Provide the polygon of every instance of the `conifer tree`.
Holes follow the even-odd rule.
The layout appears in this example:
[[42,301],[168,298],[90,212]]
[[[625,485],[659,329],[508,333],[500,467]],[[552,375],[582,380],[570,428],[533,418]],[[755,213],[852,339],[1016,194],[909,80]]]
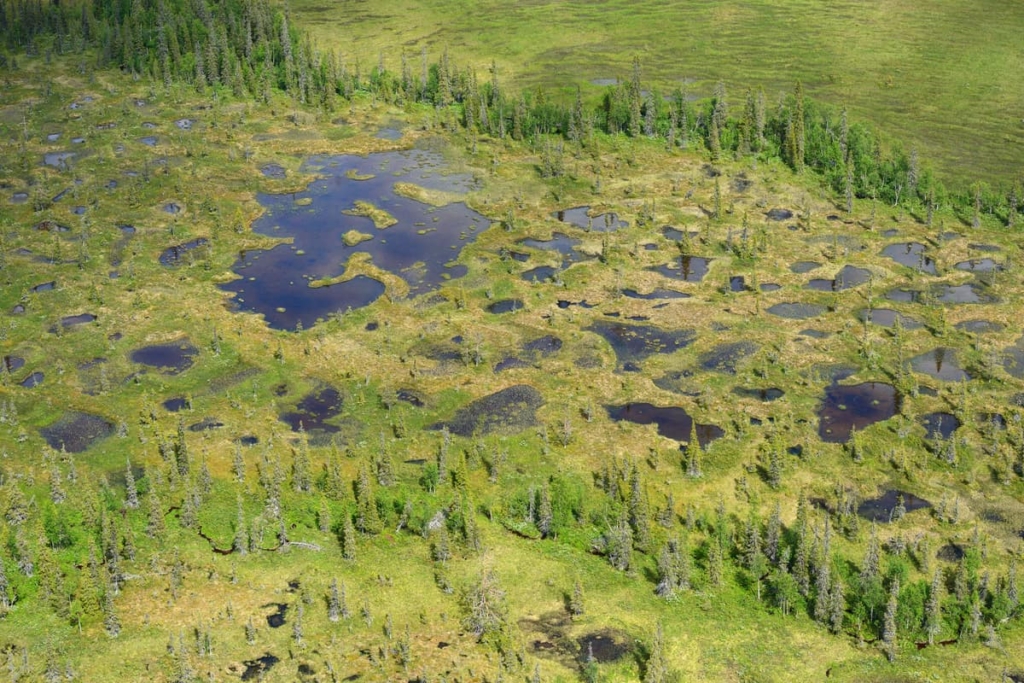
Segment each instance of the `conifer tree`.
[[897,628],[896,619],[898,608],[899,580],[893,577],[890,587],[889,597],[884,617],[882,640],[885,653],[890,662],[895,661],[897,649],[896,639],[897,637]]

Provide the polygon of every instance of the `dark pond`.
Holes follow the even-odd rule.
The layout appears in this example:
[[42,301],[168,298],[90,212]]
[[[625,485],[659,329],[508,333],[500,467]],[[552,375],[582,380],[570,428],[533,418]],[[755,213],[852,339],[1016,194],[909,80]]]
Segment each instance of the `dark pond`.
[[517,357],[509,356],[498,362],[494,367],[494,372],[499,373],[503,371],[514,369],[519,369],[531,367],[531,364]]
[[585,309],[590,309],[594,308],[597,304],[591,304],[584,300],[578,302],[574,302],[569,300],[557,300],[557,307],[564,310],[576,305]]
[[840,270],[835,279],[831,280],[825,279],[814,279],[809,282],[807,288],[820,291],[840,291],[855,287],[870,281],[871,273],[869,270],[847,265]]
[[805,337],[816,339],[823,339],[827,338],[832,335],[828,332],[811,328],[801,330],[798,334]]
[[920,291],[901,288],[897,288],[888,291],[885,295],[886,299],[901,303],[915,303],[919,301],[922,295]]
[[980,319],[975,320],[969,320],[958,323],[954,326],[958,330],[973,333],[994,333],[1001,332],[1005,327],[998,322]]
[[581,636],[577,642],[579,649],[581,662],[586,662],[591,655],[596,662],[603,663],[618,661],[628,654],[631,650],[631,643],[625,638],[617,638],[613,634],[599,632]]
[[560,269],[552,266],[540,266],[524,272],[520,277],[524,280],[532,282],[543,282],[554,279]]
[[922,323],[891,309],[863,309],[857,312],[858,320],[869,322],[876,325],[887,327],[892,327],[898,318],[902,327],[909,330],[922,328]]
[[31,292],[40,292],[54,290],[56,283],[55,281],[50,281],[48,282],[42,283],[31,288]]
[[416,407],[423,407],[425,403],[422,397],[412,390],[406,389],[401,389],[396,392],[397,399],[400,400]]
[[98,318],[94,315],[89,313],[83,313],[76,315],[63,317],[60,322],[65,329],[95,321]]
[[520,299],[513,298],[497,301],[486,307],[488,311],[495,314],[499,314],[517,311],[523,309],[523,301]]
[[281,165],[274,163],[270,163],[261,167],[260,171],[263,176],[273,179],[282,179],[286,177],[286,169]]
[[158,344],[141,347],[131,352],[129,359],[133,362],[157,368],[165,374],[171,375],[180,373],[191,367],[194,362],[194,358],[198,353],[198,349],[186,339],[163,344]]
[[279,628],[286,623],[286,613],[288,609],[288,605],[284,603],[270,603],[262,606],[264,607],[272,607],[276,608],[275,612],[266,617],[269,628]]
[[894,489],[890,489],[885,491],[877,497],[863,501],[857,506],[857,514],[868,521],[887,523],[892,521],[893,511],[898,505],[902,495],[904,508],[907,513],[932,507],[930,502],[912,494]]
[[223,427],[224,424],[215,418],[207,417],[200,421],[188,426],[189,431],[194,432],[202,432]]
[[936,558],[951,563],[959,562],[965,557],[966,552],[963,546],[953,543],[949,543],[942,546],[936,553]]
[[279,662],[279,658],[268,653],[256,659],[244,661],[245,670],[241,673],[241,680],[245,681],[256,680],[262,680],[264,674]]
[[[1003,366],[1007,373],[1016,378],[1020,379],[1024,379],[1024,336],[1012,346],[1005,348],[1003,356]],[[1019,404],[1024,405],[1024,402],[1018,402]]]
[[2,363],[4,368],[7,372],[12,373],[24,366],[25,362],[23,358],[7,355],[2,358]]
[[156,145],[158,141],[157,136],[143,136],[139,141],[144,145],[152,147]]
[[955,269],[973,272],[989,272],[1002,270],[1002,266],[990,258],[984,258],[980,259],[975,259],[959,262],[955,265]]
[[853,429],[860,430],[874,423],[888,419],[896,414],[898,406],[898,396],[894,386],[885,383],[869,382],[855,385],[843,385],[833,384],[826,389],[823,402],[818,411],[819,420],[819,437],[824,441],[830,443],[843,443],[848,440]]
[[926,246],[918,242],[894,243],[883,249],[882,255],[892,259],[903,265],[931,275],[936,275],[937,271],[934,260],[925,255]]
[[[491,224],[488,219],[459,202],[435,208],[394,193],[396,180],[431,189],[458,192],[471,190],[473,180],[467,175],[443,175],[443,160],[439,154],[415,150],[361,156],[316,156],[306,161],[301,170],[322,175],[297,194],[257,195],[266,212],[253,224],[253,230],[260,234],[293,239],[293,245],[282,244],[265,251],[249,252],[232,267],[241,278],[220,287],[236,294],[237,309],[261,314],[274,329],[295,329],[299,321],[306,329],[331,313],[369,305],[384,292],[383,284],[366,277],[356,278],[327,287],[307,287],[307,281],[343,276],[347,259],[355,253],[369,254],[375,266],[405,279],[413,296],[436,289],[443,282],[459,275],[460,271],[447,265],[459,256],[461,248]],[[365,201],[391,214],[398,222],[384,230],[377,230],[369,217],[343,214],[358,201]],[[351,229],[374,237],[350,247],[340,237]],[[373,176],[365,180],[353,180],[352,176]],[[305,207],[295,200],[311,200]]]
[[162,207],[164,212],[175,215],[181,212],[182,208],[179,204],[172,202],[166,204]]
[[254,435],[244,435],[237,440],[239,444],[248,447],[256,446],[259,442],[259,438]]
[[164,401],[162,405],[165,409],[171,412],[178,412],[184,409],[188,406],[188,400],[184,397],[173,397]]
[[580,240],[572,238],[562,233],[555,232],[550,240],[541,240],[533,238],[526,238],[518,241],[517,244],[524,247],[537,249],[547,251],[555,251],[561,254],[568,259],[573,259],[579,257],[575,249],[580,244]]
[[772,292],[777,291],[781,289],[781,285],[774,283],[765,283],[758,286],[761,292]]
[[76,153],[72,152],[52,152],[44,155],[44,164],[56,168],[65,168],[68,164],[68,162],[74,160]]
[[450,421],[435,424],[431,428],[438,429],[446,425],[451,433],[465,437],[495,433],[511,434],[520,432],[537,424],[535,412],[544,402],[542,395],[530,385],[514,385],[473,401],[456,412]]
[[73,453],[78,453],[86,450],[96,442],[110,435],[113,431],[114,425],[101,417],[87,413],[75,411],[67,411],[58,420],[39,430],[41,435],[50,447],[56,450],[63,448],[67,451]]
[[772,306],[767,309],[768,312],[782,318],[802,320],[816,317],[821,315],[825,312],[826,308],[820,305],[801,302],[783,302]]
[[197,238],[187,242],[167,248],[160,254],[159,259],[160,264],[167,267],[178,265],[186,253],[208,244],[207,238]]
[[798,274],[803,274],[815,270],[821,266],[820,263],[812,261],[799,261],[791,264],[790,268],[791,272]]
[[14,192],[11,197],[11,203],[16,204],[21,204],[27,202],[29,197],[28,193],[22,192]]
[[953,414],[946,412],[935,412],[920,416],[919,422],[925,429],[927,439],[949,439],[956,431],[960,426],[960,422]]
[[738,365],[741,361],[757,352],[759,345],[750,341],[740,341],[731,343],[720,344],[711,350],[700,355],[698,361],[702,369],[730,374],[735,374]]
[[538,354],[542,356],[549,356],[561,350],[563,343],[561,339],[552,335],[547,335],[522,344],[522,348],[524,352]]
[[185,118],[180,118],[182,119],[175,120],[174,124],[178,129],[183,130],[191,130],[195,122],[195,119]]
[[51,232],[57,232],[62,233],[69,232],[70,228],[60,224],[52,220],[45,220],[38,222],[35,226],[36,231]]
[[310,392],[301,399],[293,411],[282,413],[279,419],[289,425],[292,431],[298,432],[300,429],[305,431],[338,432],[339,428],[325,421],[340,414],[343,400],[339,391],[332,387],[326,387],[317,391]]
[[742,292],[746,290],[745,278],[742,276],[731,276],[729,280],[729,290],[733,292]]
[[690,298],[689,294],[667,289],[658,288],[647,294],[642,294],[633,289],[628,288],[622,290],[622,294],[628,298],[643,300],[678,299]]
[[687,282],[701,282],[707,272],[712,259],[693,256],[681,256],[670,264],[658,266],[650,269],[666,277]]
[[968,245],[969,249],[987,253],[1001,252],[1001,248],[998,246],[989,244],[969,243]]
[[928,352],[915,357],[910,360],[910,365],[913,370],[943,381],[953,381],[970,380],[972,376],[957,365],[957,353],[953,348],[939,347]]
[[675,330],[671,331],[648,325],[635,325],[612,321],[600,320],[585,329],[598,334],[605,338],[613,348],[619,361],[623,363],[630,361],[637,362],[653,354],[672,353],[691,344],[696,339],[696,332],[691,329]]
[[40,371],[35,371],[30,374],[20,382],[20,386],[27,388],[34,388],[43,382],[45,377],[44,373]]
[[777,388],[766,388],[762,389],[735,387],[732,392],[735,395],[746,398],[751,398],[765,402],[770,402],[784,397],[784,391]]
[[[631,403],[619,406],[609,405],[604,406],[613,421],[627,421],[641,425],[656,424],[658,434],[685,444],[689,441],[694,422],[685,409],[678,407],[660,407],[647,403]],[[696,427],[697,439],[701,446],[706,448],[710,442],[724,435],[724,431],[716,425],[697,423]]]
[[970,283],[956,286],[950,285],[944,285],[936,288],[935,295],[938,302],[946,304],[961,304],[990,303],[995,302],[995,298],[982,292],[980,287],[974,284]]
[[767,220],[778,221],[783,221],[793,218],[793,212],[787,209],[777,208],[773,208],[766,213]]
[[595,230],[605,232],[615,231],[627,227],[628,223],[622,220],[614,213],[599,214],[592,217],[588,215],[590,206],[582,206],[555,212],[551,215],[561,222],[567,223],[586,230]]

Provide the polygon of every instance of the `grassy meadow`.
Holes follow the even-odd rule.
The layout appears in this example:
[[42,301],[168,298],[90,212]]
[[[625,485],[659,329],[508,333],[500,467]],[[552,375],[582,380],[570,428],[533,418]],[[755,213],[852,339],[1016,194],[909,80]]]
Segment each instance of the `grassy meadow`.
[[946,178],[965,185],[976,180],[1008,184],[1021,175],[1024,145],[1024,85],[1014,76],[1024,70],[1019,38],[1024,18],[1016,4],[990,0],[966,3],[955,0],[889,2],[796,0],[751,2],[623,0],[581,3],[426,0],[399,0],[385,4],[297,0],[288,4],[296,23],[367,72],[383,57],[388,68],[397,71],[403,53],[416,75],[424,46],[433,60],[447,47],[455,63],[473,65],[483,80],[494,61],[500,82],[516,86],[541,87],[568,100],[577,84],[591,97],[598,98],[607,79],[629,79],[632,57],[640,56],[645,80],[667,93],[682,83],[695,96],[710,96],[717,82],[724,82],[729,99],[738,107],[747,88],[763,87],[771,104],[801,79],[809,95],[848,110],[909,149],[914,148]]

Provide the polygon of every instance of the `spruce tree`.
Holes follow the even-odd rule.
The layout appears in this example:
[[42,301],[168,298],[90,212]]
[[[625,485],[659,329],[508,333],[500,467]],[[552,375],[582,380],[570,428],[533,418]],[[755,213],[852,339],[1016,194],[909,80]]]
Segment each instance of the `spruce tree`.
[[645,672],[643,683],[666,683],[668,680],[668,667],[666,657],[664,651],[664,641],[662,627],[658,622],[654,636],[646,663]]
[[898,609],[899,581],[897,578],[893,578],[891,582],[888,602],[884,616],[882,638],[883,648],[888,659],[891,662],[895,661],[897,650],[897,630],[896,617]]

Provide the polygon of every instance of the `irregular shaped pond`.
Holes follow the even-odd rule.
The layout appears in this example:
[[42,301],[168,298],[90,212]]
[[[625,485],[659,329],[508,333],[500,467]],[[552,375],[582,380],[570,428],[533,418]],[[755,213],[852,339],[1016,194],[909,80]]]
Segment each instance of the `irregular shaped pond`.
[[45,377],[44,373],[40,371],[34,371],[19,383],[21,387],[28,388],[34,388],[39,385],[44,381]]
[[521,279],[532,282],[543,282],[554,279],[560,269],[550,266],[540,266],[522,273]]
[[434,430],[446,425],[451,433],[465,437],[495,433],[511,434],[520,432],[537,424],[535,411],[545,403],[542,396],[534,387],[527,385],[514,385],[476,400],[459,410],[450,421],[433,425]]
[[568,236],[562,233],[555,232],[550,240],[541,240],[533,238],[526,238],[518,241],[517,244],[524,247],[537,249],[547,251],[556,251],[565,257],[572,258],[576,255],[575,248],[580,244],[580,240]]
[[921,323],[892,309],[863,309],[857,312],[858,319],[862,321],[885,327],[893,327],[898,319],[902,328],[909,330],[918,329],[922,327]]
[[974,284],[969,283],[957,286],[949,285],[944,285],[936,288],[935,293],[936,300],[941,303],[948,304],[969,304],[992,303],[996,301],[995,297],[982,292],[981,287]]
[[925,254],[926,248],[923,244],[917,242],[896,243],[885,247],[881,253],[884,256],[894,260],[900,264],[935,276],[937,272],[934,260]]
[[820,263],[812,261],[799,261],[790,265],[790,271],[797,274],[803,274],[815,270],[821,266]]
[[101,417],[89,413],[74,411],[67,411],[58,420],[39,430],[41,435],[51,448],[58,450],[62,448],[68,452],[75,453],[83,452],[96,442],[110,435],[113,431],[114,425]]
[[541,356],[549,356],[561,350],[563,343],[561,339],[552,335],[547,335],[523,344],[522,348],[524,352],[529,353],[538,354]]
[[972,272],[989,272],[1002,270],[1002,266],[990,258],[983,258],[979,259],[973,259],[956,263],[954,268],[961,270]]
[[670,263],[650,269],[668,278],[690,282],[701,282],[707,272],[712,259],[693,256],[682,256]]
[[689,345],[696,339],[695,330],[689,329],[671,331],[648,325],[634,325],[600,319],[585,329],[598,334],[605,338],[612,347],[620,363],[640,361],[653,354],[672,353]]
[[955,325],[955,329],[971,333],[994,333],[1001,332],[1004,328],[1003,324],[993,321],[979,319],[976,320],[969,320],[960,322]]
[[[689,441],[694,425],[693,418],[681,407],[660,407],[647,403],[630,403],[620,406],[610,405],[604,406],[611,420],[618,421],[627,421],[642,425],[655,424],[659,434],[685,444]],[[696,423],[697,440],[705,449],[710,442],[724,435],[724,431],[716,425]]]
[[160,254],[159,259],[160,264],[166,267],[174,266],[178,265],[186,254],[191,251],[207,244],[208,240],[205,238],[196,238],[196,239],[167,248]]
[[338,432],[340,428],[325,421],[340,414],[343,402],[340,392],[332,387],[326,387],[317,391],[311,392],[302,398],[296,406],[295,410],[283,413],[278,418],[289,425],[293,432],[302,431]]
[[262,680],[265,673],[267,672],[280,661],[279,658],[271,654],[267,653],[260,657],[252,660],[243,661],[245,668],[241,675],[241,680],[245,681],[256,680]]
[[184,397],[175,397],[165,400],[161,405],[167,410],[171,412],[178,412],[188,407],[188,400]]
[[773,221],[784,221],[793,218],[794,213],[790,210],[781,208],[773,208],[766,213],[766,219]]
[[134,350],[130,355],[130,361],[156,368],[165,374],[173,375],[181,373],[191,367],[194,362],[194,358],[198,353],[198,349],[186,339],[180,341],[146,346]]
[[824,441],[830,443],[843,443],[848,440],[853,429],[861,430],[870,425],[890,418],[898,411],[898,395],[893,385],[877,382],[869,382],[855,385],[842,385],[834,384],[826,389],[824,400],[818,412],[819,420],[819,437]]
[[595,230],[605,232],[612,232],[629,226],[627,222],[619,219],[618,215],[610,212],[593,216],[589,216],[590,206],[582,206],[564,210],[557,211],[551,215],[561,222],[567,223],[586,230]]
[[[396,192],[396,181],[409,195],[408,185],[447,192],[465,192],[473,187],[469,175],[444,176],[442,156],[429,152],[416,150],[363,156],[319,156],[309,159],[301,170],[322,175],[301,193],[278,195],[257,195],[266,212],[252,225],[255,232],[294,240],[263,251],[251,252],[232,266],[241,278],[220,287],[236,294],[237,309],[262,314],[273,329],[294,329],[300,321],[307,328],[331,313],[369,305],[384,289],[370,278],[344,280],[345,263],[354,253],[368,254],[375,266],[405,279],[413,296],[431,291],[461,272],[447,265],[458,256],[461,248],[491,223],[461,202],[433,207]],[[343,214],[359,200],[386,212],[398,222],[380,231],[367,216]],[[351,229],[374,237],[347,247],[341,237]],[[306,282],[335,281],[330,287],[309,287]]]
[[12,373],[23,367],[25,363],[24,359],[16,356],[7,355],[2,358],[2,363],[3,367],[8,373]]
[[585,663],[592,654],[594,661],[600,663],[616,662],[631,652],[631,643],[627,638],[608,632],[598,632],[581,636],[577,642],[579,647],[580,661]]
[[909,493],[893,489],[889,489],[873,499],[869,499],[860,503],[857,508],[857,514],[868,521],[887,523],[893,521],[894,510],[898,507],[901,497],[905,513],[931,507],[931,502]]
[[783,302],[772,306],[767,309],[768,312],[782,318],[802,320],[816,317],[821,315],[825,312],[826,308],[820,305],[801,302]]
[[731,392],[735,395],[746,398],[750,398],[764,402],[769,402],[777,400],[784,396],[784,391],[777,388],[768,388],[760,389],[735,387]]
[[738,363],[755,353],[760,348],[758,344],[750,341],[741,341],[719,345],[713,349],[700,355],[698,361],[702,369],[730,374],[735,374]]
[[628,298],[643,300],[676,299],[681,299],[690,298],[689,294],[661,288],[657,288],[647,294],[642,294],[634,289],[628,288],[622,290],[622,294]]
[[282,179],[286,177],[286,169],[281,165],[274,163],[264,164],[260,169],[261,174],[265,177],[273,179]]
[[65,328],[70,328],[95,321],[97,318],[94,314],[88,313],[84,313],[71,316],[66,316],[61,319],[60,324]]
[[495,314],[499,314],[512,312],[523,309],[523,301],[520,299],[513,298],[497,301],[486,307],[488,311]]
[[913,370],[943,381],[953,381],[970,380],[971,376],[957,365],[957,353],[953,348],[939,347],[928,352],[915,357],[910,360],[910,365]]
[[852,288],[868,282],[871,278],[871,273],[869,270],[848,265],[840,270],[835,279],[831,280],[823,279],[815,279],[810,281],[807,286],[810,289],[821,291],[831,291],[836,292]]
[[960,422],[953,414],[946,412],[935,412],[920,416],[919,421],[921,425],[925,428],[927,439],[935,440],[939,438],[944,439],[950,439],[960,426]]

